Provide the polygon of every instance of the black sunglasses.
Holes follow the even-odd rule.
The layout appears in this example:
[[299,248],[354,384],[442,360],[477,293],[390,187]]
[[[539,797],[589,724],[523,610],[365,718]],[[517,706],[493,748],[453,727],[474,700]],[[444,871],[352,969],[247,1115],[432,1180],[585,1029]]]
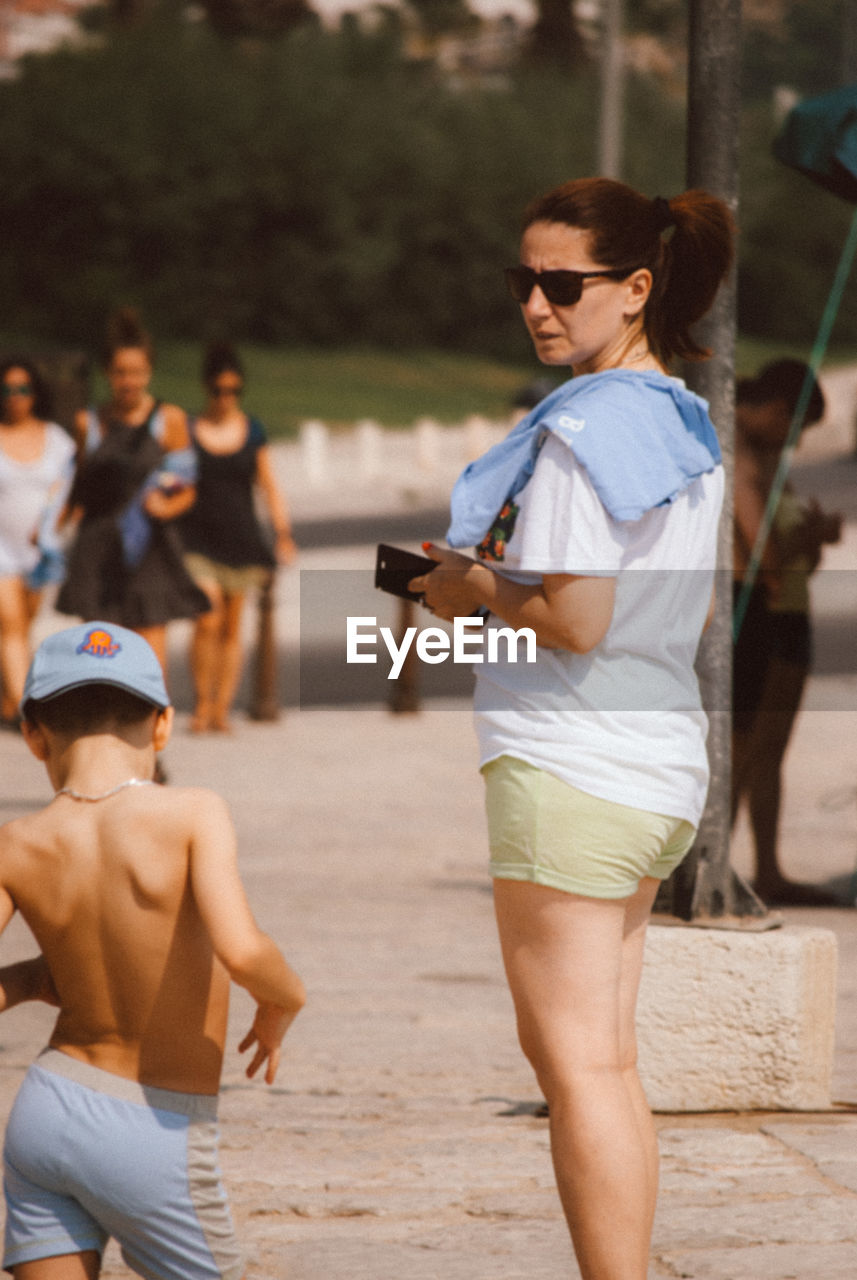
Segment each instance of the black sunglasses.
[[4,383],[0,388],[0,393],[5,398],[16,395],[25,396],[29,396],[33,394],[33,388],[31,384],[27,383]]
[[548,302],[560,306],[569,306],[578,302],[582,296],[583,280],[590,278],[606,278],[614,280],[624,280],[637,268],[609,269],[583,272],[560,269],[537,272],[528,266],[507,267],[504,273],[508,289],[514,300],[522,304],[527,303],[534,287],[538,285]]

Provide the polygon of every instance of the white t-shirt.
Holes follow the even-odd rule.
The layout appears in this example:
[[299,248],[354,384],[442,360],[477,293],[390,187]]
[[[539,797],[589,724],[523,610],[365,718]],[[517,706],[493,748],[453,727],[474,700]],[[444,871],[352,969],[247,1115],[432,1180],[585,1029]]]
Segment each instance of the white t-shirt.
[[41,456],[32,462],[20,462],[12,459],[0,448],[0,576],[19,576],[30,572],[39,560],[40,552],[33,540],[43,513],[55,497],[62,483],[69,478],[75,447],[70,435],[57,424],[47,423],[45,431],[45,444]]
[[[693,663],[711,599],[724,480],[721,466],[693,481],[671,504],[653,508],[636,521],[616,521],[607,513],[571,448],[551,434],[542,448],[532,479],[516,497],[519,510],[501,563],[485,562],[511,579],[532,583],[548,572],[616,577],[615,606],[606,637],[587,655],[538,647],[536,663],[525,662],[522,644],[518,662],[508,661],[506,644],[498,644],[499,661],[476,665],[475,716],[482,765],[504,753],[521,758],[594,796],[698,823],[705,803],[709,771],[706,749],[707,719],[702,707]],[[507,625],[490,614],[485,627]]]

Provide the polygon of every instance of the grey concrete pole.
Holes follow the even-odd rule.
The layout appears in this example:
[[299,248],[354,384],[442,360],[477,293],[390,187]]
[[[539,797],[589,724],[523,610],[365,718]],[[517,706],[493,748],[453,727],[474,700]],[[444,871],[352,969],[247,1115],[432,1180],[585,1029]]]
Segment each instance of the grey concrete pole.
[[623,34],[624,0],[602,0],[601,102],[600,107],[598,150],[598,171],[601,176],[616,179],[621,178],[623,150],[624,65]]
[[[713,310],[699,328],[699,337],[715,352],[710,360],[687,368],[687,381],[708,401],[723,449],[727,498],[721,525],[716,616],[702,643],[698,667],[704,702],[710,720],[709,743],[711,782],[708,802],[693,853],[670,884],[671,908],[685,919],[713,919],[746,916],[765,917],[766,909],[729,865],[731,790],[732,512],[736,306],[735,273],[721,290]],[[736,214],[738,201],[738,145],[740,114],[740,64],[741,0],[690,0],[688,108],[687,117],[687,186],[703,188],[721,197]]]

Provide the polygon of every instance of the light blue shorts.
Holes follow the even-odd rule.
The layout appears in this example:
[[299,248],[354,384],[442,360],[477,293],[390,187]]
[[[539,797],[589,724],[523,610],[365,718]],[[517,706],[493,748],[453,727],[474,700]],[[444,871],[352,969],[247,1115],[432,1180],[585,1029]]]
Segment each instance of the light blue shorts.
[[4,1187],[6,1206],[4,1269],[29,1261],[91,1250],[102,1252],[110,1236],[117,1240],[127,1265],[148,1280],[242,1280],[243,1267],[217,1165],[216,1097],[180,1093],[143,1086],[49,1049],[31,1067],[18,1093],[7,1126],[4,1150]]
[[553,775],[516,757],[503,755],[483,765],[492,877],[526,881],[585,896],[603,899],[620,899],[633,895],[643,877],[667,879],[692,846],[696,828],[686,820],[615,803],[581,791]]

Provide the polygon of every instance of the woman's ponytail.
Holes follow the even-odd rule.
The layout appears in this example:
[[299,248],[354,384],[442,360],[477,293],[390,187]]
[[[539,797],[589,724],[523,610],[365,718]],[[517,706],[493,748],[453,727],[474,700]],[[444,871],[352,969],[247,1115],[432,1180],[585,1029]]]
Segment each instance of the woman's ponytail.
[[[660,267],[654,273],[653,289],[645,313],[646,332],[653,351],[666,363],[673,357],[692,360],[707,358],[710,352],[693,338],[689,330],[712,306],[718,289],[729,271],[734,255],[734,223],[731,213],[723,201],[702,190],[691,190],[662,203],[668,206],[672,224],[671,233],[664,239]],[[655,215],[664,213],[653,200]]]

